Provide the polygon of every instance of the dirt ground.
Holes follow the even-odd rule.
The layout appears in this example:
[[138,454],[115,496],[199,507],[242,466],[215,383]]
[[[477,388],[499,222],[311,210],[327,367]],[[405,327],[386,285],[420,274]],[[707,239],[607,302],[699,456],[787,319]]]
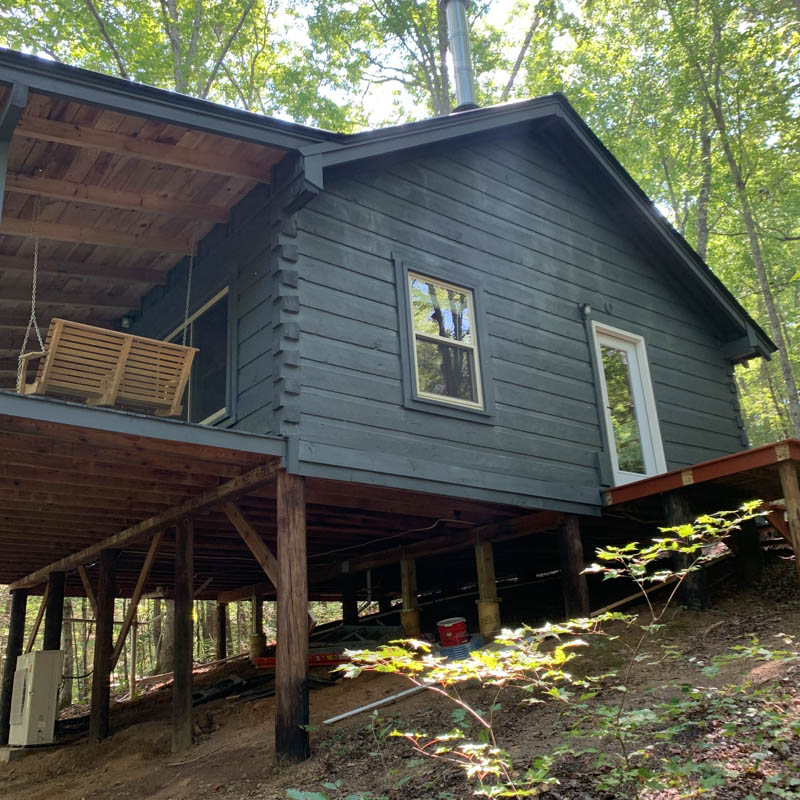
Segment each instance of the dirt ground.
[[[350,793],[365,792],[395,800],[460,800],[473,794],[460,769],[427,759],[420,759],[407,742],[387,735],[393,728],[442,732],[452,727],[452,705],[427,691],[380,710],[376,719],[366,713],[328,727],[321,723],[329,717],[410,687],[399,676],[365,674],[310,693],[313,758],[298,766],[277,766],[273,754],[274,697],[238,704],[222,699],[196,709],[197,742],[191,751],[179,756],[170,754],[169,693],[168,688],[127,712],[123,703],[112,708],[113,735],[101,744],[88,743],[85,737],[59,748],[35,753],[22,760],[0,766],[0,797],[8,800],[206,800],[213,798],[284,800],[289,789],[323,793],[331,800],[338,800]],[[713,609],[702,612],[671,609],[658,656],[641,660],[628,683],[631,690],[652,698],[668,691],[663,687],[678,682],[708,682],[701,671],[711,657],[737,644],[746,644],[754,633],[766,647],[781,647],[781,634],[800,637],[800,594],[795,583],[793,562],[775,559],[758,586],[743,591],[726,581],[716,587]],[[563,704],[524,705],[510,689],[503,697],[495,728],[499,743],[510,752],[517,770],[524,770],[534,756],[549,751],[560,740],[565,724]],[[594,788],[593,768],[578,760],[559,762],[555,770],[561,782],[544,796],[553,800],[593,800],[615,796]],[[786,667],[754,660],[736,662],[728,679],[734,681],[747,672],[756,684],[782,681],[784,687],[797,685],[796,675],[787,676]],[[746,778],[706,791],[703,796],[733,799],[759,796],[757,770]],[[593,649],[586,664],[598,671],[621,664],[622,643]],[[487,692],[477,687],[465,689],[464,698],[479,707],[487,705]],[[675,752],[677,758],[693,758],[691,741]],[[648,798],[675,798],[687,795],[649,793]],[[800,718],[800,699],[795,695],[794,710]],[[338,789],[322,788],[323,782],[340,784]],[[747,758],[747,754],[730,753],[730,759]]]

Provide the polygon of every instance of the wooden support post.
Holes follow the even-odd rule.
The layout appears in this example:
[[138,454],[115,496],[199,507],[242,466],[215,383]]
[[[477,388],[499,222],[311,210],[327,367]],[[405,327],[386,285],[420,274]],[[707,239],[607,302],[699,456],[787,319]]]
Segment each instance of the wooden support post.
[[45,608],[45,613],[43,639],[43,650],[60,650],[61,644],[63,618],[65,575],[62,571],[49,574]]
[[378,599],[379,614],[380,612],[382,614],[392,612],[392,601],[390,597],[385,594],[381,594]]
[[178,752],[191,748],[193,728],[192,720],[193,610],[194,543],[193,524],[189,518],[183,518],[178,521],[176,529],[175,562],[175,611],[173,647],[174,655],[173,703],[172,718],[172,752]]
[[355,579],[353,575],[346,572],[342,579],[342,619],[344,624],[349,624],[354,625],[358,623],[358,603]]
[[299,762],[309,757],[308,654],[308,594],[306,548],[306,514],[305,483],[302,477],[280,471],[277,482],[277,545],[279,570],[277,592],[276,698],[275,743],[277,756],[292,762]]
[[[710,604],[707,581],[707,573],[702,568],[687,574],[683,580],[676,596],[677,601],[685,607],[696,610],[707,608]],[[673,527],[692,523],[695,518],[693,510],[685,494],[679,491],[673,491],[664,494],[662,499],[665,517],[667,525]],[[680,570],[687,568],[695,559],[692,555],[675,553],[672,557],[673,569]]]
[[789,530],[790,531],[792,547],[795,554],[795,567],[800,581],[800,485],[798,481],[797,467],[793,461],[784,461],[779,464],[779,471]]
[[400,563],[401,575],[401,590],[402,600],[401,623],[407,637],[417,637],[421,635],[420,617],[418,605],[417,592],[416,560],[403,558]]
[[217,602],[216,607],[216,660],[222,660],[227,658],[227,605],[222,603]]
[[134,613],[134,617],[131,629],[131,656],[129,672],[129,695],[132,700],[136,692],[137,678],[137,657],[138,635],[138,606]]
[[249,654],[252,659],[266,656],[266,637],[263,628],[263,598],[258,592],[254,591],[252,595],[252,629],[249,641]]
[[43,619],[47,603],[47,598],[49,591],[49,583],[46,587],[40,603],[38,611],[25,648],[25,653],[28,653],[32,651]]
[[482,636],[488,640],[493,638],[500,630],[499,604],[497,591],[492,542],[478,539],[475,545],[475,552],[479,598],[477,602],[478,608],[479,629]]
[[0,746],[7,744],[9,735],[12,691],[17,658],[22,652],[24,640],[24,630],[28,592],[24,589],[19,589],[11,592],[11,606],[8,635],[0,696]]
[[586,576],[583,572],[585,565],[578,518],[574,515],[567,515],[564,523],[559,532],[559,548],[562,576],[562,588],[564,600],[566,618],[583,618],[588,617],[591,610]]
[[731,542],[735,557],[736,568],[739,579],[743,585],[751,585],[758,582],[762,578],[764,563],[764,558],[761,543],[761,528],[753,519],[743,523],[740,528],[731,533]]
[[98,561],[99,573],[96,600],[97,605],[96,614],[95,643],[92,678],[90,720],[90,739],[100,741],[107,737],[109,732],[111,658],[113,649],[114,602],[115,588],[115,562],[118,550],[105,550],[100,553]]
[[135,587],[112,655],[112,670],[115,667],[122,652],[129,631],[138,609],[138,605],[150,574],[151,569],[160,545],[163,535],[163,531],[159,531],[153,538]]
[[78,568],[78,572],[82,582],[85,592],[93,613],[96,615],[97,611],[96,598],[90,581],[89,580],[85,567],[81,565]]

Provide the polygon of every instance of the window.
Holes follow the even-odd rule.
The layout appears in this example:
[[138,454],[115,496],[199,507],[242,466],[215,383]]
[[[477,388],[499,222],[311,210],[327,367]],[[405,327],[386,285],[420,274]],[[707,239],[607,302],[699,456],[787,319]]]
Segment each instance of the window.
[[474,298],[471,290],[408,272],[408,287],[411,315],[413,362],[416,393],[419,397],[441,401],[468,408],[484,409],[475,325]]
[[174,330],[166,339],[171,342],[183,343],[183,332],[186,327],[186,345],[198,348],[184,399],[184,410],[180,418],[194,423],[211,424],[227,416],[228,356],[228,291],[227,287],[189,317],[187,323]]
[[643,337],[594,323],[593,327],[611,459],[616,484],[626,483],[665,471],[666,467]]

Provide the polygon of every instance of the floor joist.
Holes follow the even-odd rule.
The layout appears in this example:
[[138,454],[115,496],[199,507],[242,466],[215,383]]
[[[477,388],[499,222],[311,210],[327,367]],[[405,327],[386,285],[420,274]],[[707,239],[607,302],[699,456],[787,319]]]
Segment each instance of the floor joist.
[[206,491],[194,498],[159,514],[155,515],[93,545],[34,572],[12,584],[10,589],[27,588],[43,582],[51,572],[72,570],[97,558],[102,551],[109,549],[122,549],[144,536],[210,505],[215,505],[274,479],[280,468],[278,462],[271,464],[260,466],[211,490]]

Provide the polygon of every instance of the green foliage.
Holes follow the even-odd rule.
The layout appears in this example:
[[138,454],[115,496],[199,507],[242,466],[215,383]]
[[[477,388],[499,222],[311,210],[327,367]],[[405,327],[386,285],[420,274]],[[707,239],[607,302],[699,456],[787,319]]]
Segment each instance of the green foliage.
[[[601,573],[604,579],[626,578],[638,584],[651,612],[646,620],[615,612],[539,627],[504,630],[491,647],[470,653],[467,658],[449,662],[436,655],[428,643],[411,639],[389,643],[375,650],[350,651],[351,663],[339,668],[349,678],[366,671],[404,675],[413,684],[449,700],[455,707],[450,718],[453,728],[433,735],[420,730],[398,730],[391,734],[407,740],[419,755],[459,766],[473,786],[474,795],[490,797],[529,797],[559,783],[552,770],[555,761],[566,756],[589,758],[600,773],[598,788],[638,797],[642,789],[691,788],[709,792],[732,776],[731,770],[711,760],[691,765],[656,751],[659,743],[673,741],[694,727],[718,718],[730,727],[738,717],[731,713],[730,697],[751,699],[752,694],[744,689],[717,694],[712,690],[686,687],[680,695],[655,704],[642,704],[629,683],[636,665],[654,658],[642,648],[663,629],[663,618],[683,580],[714,556],[724,537],[758,514],[759,500],[732,511],[700,516],[694,523],[664,529],[651,543],[604,547],[597,551],[598,562],[586,571]],[[577,745],[538,755],[522,775],[517,769],[495,736],[494,715],[501,712],[500,693],[513,688],[525,703],[557,702],[571,723],[569,734],[578,741],[604,742],[602,749]],[[576,676],[568,667],[590,643],[619,637],[623,632],[630,657],[624,670],[597,676]],[[793,651],[770,649],[753,639],[707,666],[719,670],[732,661],[757,658],[773,660],[791,656]],[[795,733],[796,722],[778,725],[775,716],[765,715],[762,726],[765,738],[753,740],[768,749]],[[466,702],[457,687],[472,683],[490,693],[486,710]],[[666,600],[657,607],[645,589],[670,583],[676,586]],[[686,565],[675,570],[666,563],[678,554]],[[610,702],[598,701],[600,693],[615,698]],[[674,657],[667,648],[662,657]]]

